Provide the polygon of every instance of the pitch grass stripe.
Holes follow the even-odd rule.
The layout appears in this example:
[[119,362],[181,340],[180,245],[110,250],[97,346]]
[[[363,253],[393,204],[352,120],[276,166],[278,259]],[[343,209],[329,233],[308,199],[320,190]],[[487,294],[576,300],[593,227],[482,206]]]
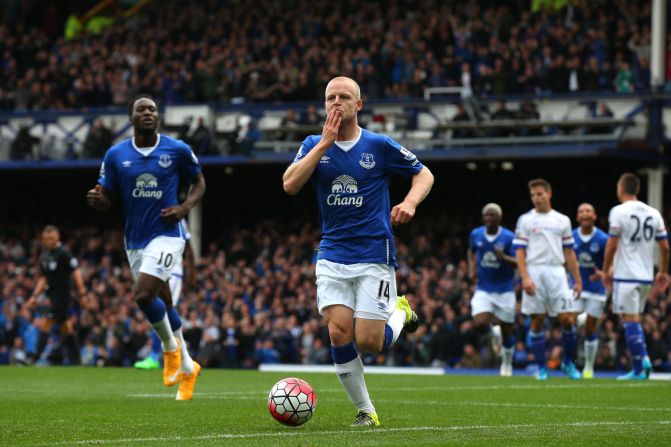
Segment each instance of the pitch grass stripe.
[[[625,406],[578,405],[568,404],[544,404],[522,403],[479,402],[475,401],[468,401],[460,400],[457,404],[462,405],[494,407],[536,408],[557,409],[565,409],[574,410],[578,409],[595,410],[629,411],[658,412],[671,412],[671,407],[647,407]],[[404,400],[402,401],[406,404],[437,405],[454,405],[454,402],[448,401],[424,400]],[[375,402],[394,403],[398,402],[397,400],[385,399],[376,399]]]
[[[617,383],[606,383],[602,384],[590,383],[581,385],[577,384],[553,385],[548,384],[530,385],[498,385],[464,386],[426,387],[396,387],[392,388],[384,387],[371,387],[373,391],[419,392],[424,391],[440,391],[444,392],[457,391],[484,390],[506,390],[551,389],[573,389],[582,388],[586,390],[594,388],[631,388],[652,387],[660,384],[646,383],[635,384]],[[235,391],[203,393],[197,392],[196,397],[215,396],[256,396],[260,394],[267,396],[268,390],[252,390],[248,391]],[[174,397],[174,393],[133,393],[125,396],[136,398],[159,398]],[[339,393],[343,392],[343,388],[320,388],[317,393]]]
[[659,421],[609,421],[575,422],[540,424],[518,424],[484,425],[434,427],[415,427],[379,428],[368,430],[355,429],[345,430],[317,431],[284,431],[236,434],[219,434],[195,436],[154,437],[111,439],[96,439],[39,444],[45,446],[68,445],[95,445],[154,442],[194,441],[278,437],[318,436],[341,435],[374,436],[381,433],[433,431],[440,432],[479,430],[510,430],[558,427],[594,427],[598,426],[671,425],[671,420],[661,420]]
[[[671,411],[671,407],[645,407],[623,406],[578,405],[566,404],[544,404],[522,403],[479,402],[460,400],[459,405],[498,407],[535,408],[558,409],[591,409],[621,411],[637,411],[648,412]],[[233,396],[237,399],[246,400],[261,400],[267,397],[259,393],[245,393],[233,392],[229,393],[223,392],[221,393],[199,393],[197,397],[200,399],[224,399],[229,396]],[[403,402],[408,404],[427,405],[454,405],[454,402],[448,400],[444,401],[428,400],[410,400],[404,399]],[[128,397],[170,399],[174,398],[174,394],[159,393],[153,394],[144,393],[146,394],[129,394]],[[375,399],[376,402],[389,403],[394,403],[398,400],[382,399]],[[328,392],[342,392],[342,390],[322,390],[321,393]]]

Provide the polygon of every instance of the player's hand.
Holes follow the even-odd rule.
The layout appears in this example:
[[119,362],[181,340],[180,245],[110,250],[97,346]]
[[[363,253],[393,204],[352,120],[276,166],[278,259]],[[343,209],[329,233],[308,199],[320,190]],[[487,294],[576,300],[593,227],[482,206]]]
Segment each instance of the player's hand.
[[182,204],[173,206],[167,208],[161,209],[160,216],[170,222],[174,223],[178,222],[188,214],[189,210],[187,207]]
[[525,292],[529,295],[535,295],[536,289],[536,288],[535,284],[532,279],[527,277],[527,278],[523,279],[522,282],[522,286]]
[[94,188],[88,191],[86,197],[87,204],[93,208],[98,211],[105,211],[109,208],[110,204],[109,199],[103,194],[101,185],[97,184]]
[[391,224],[396,225],[403,224],[408,222],[415,216],[416,207],[409,203],[405,201],[393,207],[391,211]]
[[603,283],[608,292],[612,291],[613,276],[613,272],[611,268],[611,271],[608,272],[604,272],[604,274],[602,280]]
[[573,288],[573,295],[575,300],[579,299],[583,289],[582,283],[580,282],[575,282]]
[[342,112],[340,109],[332,108],[329,112],[323,127],[322,137],[321,141],[330,146],[335,143],[338,133],[342,118]]
[[603,281],[605,277],[605,273],[601,270],[595,268],[595,273],[589,276],[589,280],[591,281],[595,281],[600,280],[598,281]]
[[660,294],[664,292],[669,286],[669,276],[667,272],[663,272],[662,271],[658,272],[655,278],[655,286]]

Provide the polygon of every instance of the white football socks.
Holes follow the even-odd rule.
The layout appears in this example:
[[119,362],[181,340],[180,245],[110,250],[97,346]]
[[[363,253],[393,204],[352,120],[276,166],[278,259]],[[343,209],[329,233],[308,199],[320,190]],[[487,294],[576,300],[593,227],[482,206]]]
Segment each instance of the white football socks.
[[335,363],[336,373],[340,382],[348,395],[352,403],[361,411],[368,413],[375,413],[375,409],[370,399],[365,382],[363,365],[359,355],[349,362],[341,364]]
[[177,343],[172,331],[167,313],[163,316],[163,319],[155,323],[152,323],[152,326],[161,341],[163,352],[174,352],[177,348]]
[[514,347],[508,348],[503,347],[501,353],[502,351],[502,364],[513,367],[512,366],[512,362],[515,348]]
[[595,360],[598,349],[598,339],[591,341],[585,340],[584,344],[585,356],[585,368],[591,371],[595,370],[594,369]]
[[392,344],[396,342],[402,331],[406,318],[406,314],[404,310],[399,309],[395,309],[388,320],[386,325],[389,325],[392,330],[393,335]]
[[182,333],[182,326],[177,330],[173,332],[174,336],[180,340],[181,358],[181,365],[182,371],[186,374],[191,374],[194,370],[194,364],[192,359],[189,354],[187,346]]

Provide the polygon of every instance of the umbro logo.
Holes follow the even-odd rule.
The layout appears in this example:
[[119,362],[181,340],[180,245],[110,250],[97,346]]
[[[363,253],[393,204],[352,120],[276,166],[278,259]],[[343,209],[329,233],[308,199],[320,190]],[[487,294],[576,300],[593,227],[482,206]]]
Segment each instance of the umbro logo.
[[130,160],[126,160],[122,162],[122,166],[125,167],[130,167],[132,162]]
[[322,156],[320,160],[320,163],[326,164],[330,162],[330,157],[326,156]]

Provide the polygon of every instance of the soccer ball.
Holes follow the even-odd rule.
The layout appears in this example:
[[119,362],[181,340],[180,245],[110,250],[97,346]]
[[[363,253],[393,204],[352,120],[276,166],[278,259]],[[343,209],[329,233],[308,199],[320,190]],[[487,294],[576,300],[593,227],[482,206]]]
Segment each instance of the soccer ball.
[[271,414],[277,421],[285,425],[292,426],[298,426],[307,422],[312,416],[315,410],[317,401],[316,394],[311,385],[304,381],[296,378],[286,378],[279,381],[272,387],[268,396],[268,407]]

